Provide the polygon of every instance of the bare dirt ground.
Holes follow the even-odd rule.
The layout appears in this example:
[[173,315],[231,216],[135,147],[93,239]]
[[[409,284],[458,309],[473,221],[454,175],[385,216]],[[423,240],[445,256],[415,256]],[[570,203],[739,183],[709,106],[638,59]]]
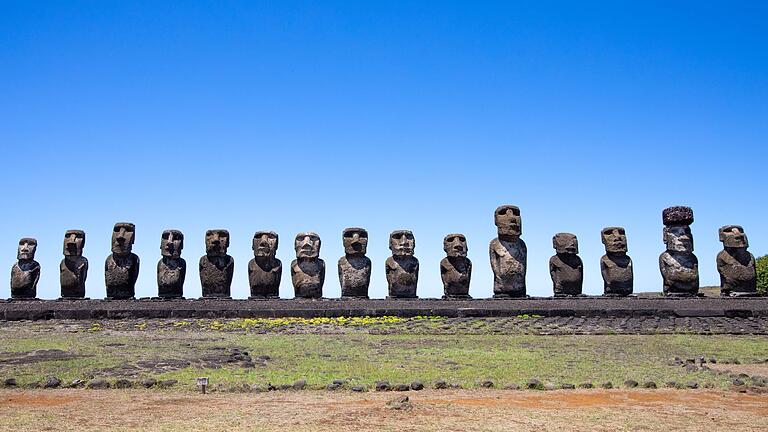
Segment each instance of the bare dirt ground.
[[[123,430],[170,431],[226,430],[231,431],[488,431],[572,430],[579,431],[673,431],[768,431],[768,395],[725,391],[660,389],[656,390],[581,390],[544,392],[489,390],[431,390],[403,393],[337,393],[313,391],[252,394],[181,394],[136,390],[114,391],[72,390],[0,390],[0,431],[38,431],[67,429],[81,431]],[[413,409],[395,410],[387,408],[387,401],[400,396],[410,396]]]

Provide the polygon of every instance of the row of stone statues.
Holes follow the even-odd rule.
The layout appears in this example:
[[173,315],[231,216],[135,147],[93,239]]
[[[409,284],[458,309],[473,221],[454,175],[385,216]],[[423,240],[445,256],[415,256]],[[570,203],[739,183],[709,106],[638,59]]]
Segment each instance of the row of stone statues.
[[[691,208],[677,206],[663,210],[663,238],[667,250],[658,258],[664,282],[663,294],[670,296],[697,296],[699,288],[698,260],[693,253],[693,241],[690,226],[694,221]],[[526,296],[527,247],[522,239],[522,221],[519,207],[507,205],[497,208],[494,217],[498,235],[489,245],[490,261],[494,276],[494,298],[517,298]],[[725,296],[757,296],[755,258],[747,251],[748,241],[741,226],[729,225],[719,229],[719,237],[725,248],[717,255],[717,267],[721,277],[721,293]],[[139,257],[132,252],[136,227],[130,223],[116,223],[112,235],[112,253],[105,261],[105,281],[108,299],[128,299],[135,297],[135,286],[139,272]],[[198,262],[203,298],[229,298],[234,271],[234,259],[228,254],[229,234],[226,229],[207,230],[205,239],[206,253]],[[343,297],[368,298],[372,264],[367,255],[368,232],[361,228],[346,228],[342,235],[345,255],[338,260],[338,273]],[[385,262],[389,298],[416,298],[420,261],[414,256],[415,240],[412,231],[399,230],[391,233],[388,245],[393,254]],[[270,231],[259,231],[254,234],[252,248],[255,257],[247,264],[251,298],[278,298],[283,264],[276,257],[279,235]],[[601,235],[606,253],[600,260],[605,296],[630,296],[633,291],[633,270],[624,227],[609,227],[602,230]],[[326,264],[319,258],[321,241],[315,232],[297,234],[294,240],[296,258],[291,264],[291,276],[296,298],[322,298]],[[555,297],[582,295],[583,263],[578,254],[578,240],[572,233],[558,233],[552,239],[556,254],[548,261]],[[158,296],[162,298],[182,298],[187,263],[180,257],[185,242],[183,233],[177,230],[167,230],[162,233],[160,246],[162,257],[157,265]],[[439,263],[445,298],[469,298],[472,263],[467,257],[467,240],[463,234],[449,234],[444,239],[445,258]],[[63,258],[60,267],[61,297],[68,299],[84,298],[89,261],[82,256],[86,234],[78,229],[65,232]],[[11,269],[11,298],[35,298],[41,267],[34,259],[37,242],[30,237],[19,241],[18,261]]]

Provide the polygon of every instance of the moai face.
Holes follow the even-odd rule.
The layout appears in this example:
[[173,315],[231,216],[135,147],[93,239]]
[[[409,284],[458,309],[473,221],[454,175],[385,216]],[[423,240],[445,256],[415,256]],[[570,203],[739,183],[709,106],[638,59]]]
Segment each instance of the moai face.
[[223,229],[207,230],[206,233],[205,241],[206,247],[206,255],[211,256],[226,256],[230,239],[228,231]]
[[254,257],[269,257],[274,258],[278,247],[278,234],[274,232],[258,231],[254,234],[252,248],[254,253]]
[[729,248],[747,248],[749,245],[747,237],[742,227],[737,225],[727,225],[729,226],[724,226],[719,229],[719,239],[723,244],[724,247]]
[[367,251],[368,234],[366,230],[361,228],[346,228],[343,232],[343,243],[346,255],[365,255]]
[[606,252],[611,253],[625,253],[628,251],[626,234],[625,233],[625,229],[621,227],[606,227],[601,232],[602,243],[605,245]]
[[163,257],[179,259],[184,245],[184,237],[182,232],[177,230],[166,230],[162,232],[160,248]]
[[693,252],[693,240],[690,227],[686,226],[669,226],[664,228],[664,242],[668,251],[681,252]]
[[66,230],[63,243],[63,254],[66,256],[82,256],[85,243],[85,232],[81,230]]
[[567,233],[557,233],[553,238],[553,248],[555,249],[557,254],[569,254],[574,255],[579,253],[577,237],[573,234]]
[[21,238],[18,245],[17,260],[34,260],[35,255],[37,246],[37,242],[36,239],[30,238]]
[[444,250],[448,257],[466,257],[467,255],[468,249],[465,236],[461,234],[448,234],[444,239],[443,246],[444,244]]
[[518,207],[510,205],[505,205],[497,208],[494,215],[494,221],[499,235],[519,237],[522,232],[522,224],[520,210]]
[[413,256],[415,247],[415,239],[411,231],[405,230],[397,230],[390,234],[389,248],[394,256]]
[[321,242],[320,238],[315,232],[307,232],[305,233],[300,233],[296,236],[294,246],[297,258],[305,258],[314,259],[319,257]]
[[119,255],[123,254],[126,255],[131,253],[135,238],[135,225],[131,223],[116,223],[113,230],[112,237],[112,252]]

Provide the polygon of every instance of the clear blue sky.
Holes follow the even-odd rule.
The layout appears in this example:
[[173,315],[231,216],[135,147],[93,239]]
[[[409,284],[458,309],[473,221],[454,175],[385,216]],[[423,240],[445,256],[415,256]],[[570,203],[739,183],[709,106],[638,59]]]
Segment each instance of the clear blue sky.
[[[474,270],[470,294],[485,298],[493,293],[487,243],[494,237],[493,210],[500,204],[520,205],[529,253],[529,294],[550,296],[552,288],[547,268],[555,232],[573,232],[579,237],[587,294],[602,293],[600,228],[617,224],[626,227],[638,291],[660,290],[661,209],[676,204],[693,206],[696,219],[693,230],[703,285],[719,283],[715,263],[719,225],[743,224],[755,256],[768,252],[765,191],[768,120],[768,7],[760,2],[314,2],[0,1],[0,180],[6,200],[0,215],[0,262],[10,275],[19,237],[36,236],[42,272],[38,295],[51,299],[59,295],[58,271],[64,231],[83,228],[88,234],[85,254],[91,264],[86,294],[97,299],[104,296],[103,262],[110,251],[111,225],[120,220],[137,224],[135,251],[143,262],[136,295],[156,294],[155,272],[162,229],[180,228],[186,235],[187,296],[200,295],[197,261],[204,252],[205,229],[229,228],[235,265],[234,297],[248,296],[247,268],[253,231],[269,228],[281,234],[278,257],[285,263],[281,295],[292,296],[289,270],[295,233],[314,229],[323,239],[321,256],[327,262],[326,297],[339,296],[336,261],[343,254],[341,231],[346,226],[365,226],[370,232],[369,255],[374,263],[371,296],[386,295],[385,265],[390,230],[412,229],[421,266],[419,294],[428,297],[442,294],[439,272],[444,234],[466,233]],[[6,281],[0,297],[11,295]]]

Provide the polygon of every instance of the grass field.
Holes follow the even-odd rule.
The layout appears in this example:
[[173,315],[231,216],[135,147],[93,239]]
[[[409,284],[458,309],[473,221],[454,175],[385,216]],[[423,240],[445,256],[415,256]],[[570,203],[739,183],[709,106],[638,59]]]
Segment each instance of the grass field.
[[[721,360],[736,358],[742,363],[752,363],[768,359],[768,339],[763,336],[695,335],[571,335],[549,336],[518,334],[422,334],[411,334],[401,322],[394,334],[376,334],[393,324],[385,319],[369,319],[352,324],[323,321],[312,323],[292,322],[293,333],[285,333],[285,322],[251,324],[242,320],[168,322],[161,325],[132,322],[107,323],[83,322],[6,323],[0,330],[0,378],[15,377],[22,388],[53,374],[65,383],[77,380],[126,378],[135,382],[150,377],[159,380],[176,379],[176,391],[196,391],[195,378],[209,376],[213,391],[269,384],[290,384],[297,380],[306,380],[309,388],[323,389],[334,380],[344,380],[347,388],[359,384],[370,389],[377,380],[386,380],[393,384],[422,380],[427,387],[438,379],[467,388],[478,387],[482,381],[491,380],[497,388],[513,383],[520,385],[533,378],[552,385],[611,382],[617,387],[629,379],[639,382],[653,381],[660,387],[669,380],[681,383],[696,381],[700,386],[729,387],[731,378],[706,371],[690,371],[667,364],[676,356],[686,359],[700,356]],[[413,320],[419,326],[439,326],[439,320]],[[322,326],[325,334],[313,334],[312,325]]]

